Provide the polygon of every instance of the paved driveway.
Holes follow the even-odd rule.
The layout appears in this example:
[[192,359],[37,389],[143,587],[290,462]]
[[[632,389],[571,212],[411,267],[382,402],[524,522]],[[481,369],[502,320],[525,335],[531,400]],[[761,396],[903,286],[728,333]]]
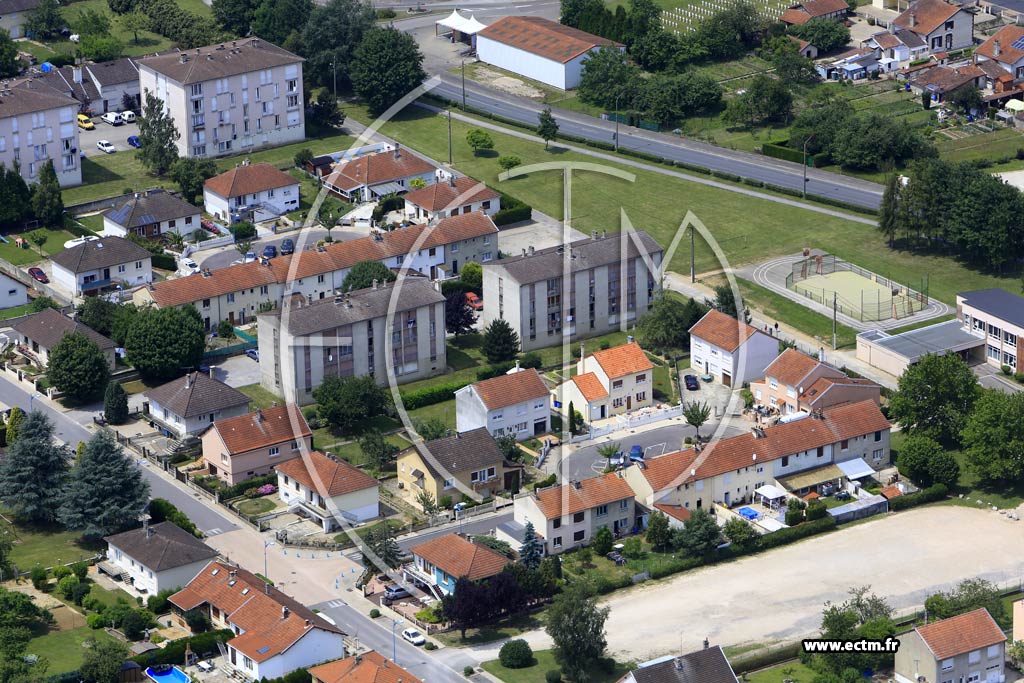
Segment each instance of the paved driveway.
[[260,363],[244,355],[230,357],[223,361],[214,364],[214,374],[215,378],[233,387],[239,387],[260,383]]
[[1024,386],[1015,381],[1011,378],[1004,376],[999,369],[987,363],[982,363],[973,367],[974,372],[978,377],[979,383],[986,388],[999,390],[1005,393],[1014,393],[1024,391]]

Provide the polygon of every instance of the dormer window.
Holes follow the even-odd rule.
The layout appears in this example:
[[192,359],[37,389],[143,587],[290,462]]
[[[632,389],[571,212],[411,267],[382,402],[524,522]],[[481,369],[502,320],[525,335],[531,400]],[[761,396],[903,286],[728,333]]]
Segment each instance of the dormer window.
[[219,572],[220,571],[219,568],[215,568],[211,573],[211,576],[216,576]]

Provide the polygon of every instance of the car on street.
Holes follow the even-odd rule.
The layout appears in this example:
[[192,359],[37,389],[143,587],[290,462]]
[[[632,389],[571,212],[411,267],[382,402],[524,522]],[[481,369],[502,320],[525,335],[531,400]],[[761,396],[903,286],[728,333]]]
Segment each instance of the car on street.
[[138,136],[132,135],[127,138],[127,144],[134,148],[141,148],[141,142]]
[[282,242],[280,246],[280,253],[283,255],[289,255],[294,253],[295,249],[295,245],[294,241],[290,238],[285,238]]
[[267,259],[272,259],[277,257],[278,253],[277,247],[273,245],[268,245],[264,247],[262,252],[262,256]]
[[256,255],[254,251],[248,251],[245,255],[243,262],[248,263],[256,261],[257,259]]
[[123,125],[124,121],[122,117],[119,113],[115,112],[108,112],[100,116],[101,120],[113,126],[118,126]]
[[77,119],[77,123],[80,128],[84,130],[95,130],[95,125],[90,118],[90,117],[84,114],[78,114]]
[[111,154],[116,152],[116,149],[112,143],[106,140],[101,140],[97,142],[97,148],[104,153]]
[[180,267],[183,272],[190,274],[200,273],[200,266],[192,259],[187,257],[181,259],[180,263]]
[[629,456],[629,460],[633,462],[642,462],[644,459],[644,448],[639,445],[634,445],[630,447]]
[[28,269],[28,274],[34,279],[39,282],[44,284],[49,283],[49,279],[45,272],[40,268],[36,267],[32,267]]
[[466,292],[465,296],[466,304],[474,310],[478,311],[483,308],[483,302],[481,298],[476,294],[472,292]]
[[134,123],[136,120],[136,115],[134,111],[128,111],[120,112],[120,115],[124,123]]
[[686,389],[690,391],[694,391],[699,390],[700,386],[698,380],[696,376],[691,374],[686,374],[684,377],[684,382]]
[[257,349],[248,349],[245,351],[245,355],[258,362],[259,360],[259,353]]
[[418,646],[426,644],[426,640],[421,632],[414,628],[407,628],[402,631],[402,638],[412,644]]
[[617,467],[621,466],[625,464],[625,455],[623,451],[619,450],[609,459],[609,465],[612,467]]

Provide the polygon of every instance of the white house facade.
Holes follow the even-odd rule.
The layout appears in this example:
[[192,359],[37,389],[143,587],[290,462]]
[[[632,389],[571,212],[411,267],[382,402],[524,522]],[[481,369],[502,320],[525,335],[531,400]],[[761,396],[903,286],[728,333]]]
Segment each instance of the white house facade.
[[0,309],[5,309],[26,304],[28,303],[27,286],[19,281],[5,274],[0,273]]
[[690,329],[691,367],[700,373],[713,376],[714,380],[728,386],[738,387],[764,376],[765,369],[779,354],[778,340],[713,308]]
[[456,425],[459,433],[484,427],[496,438],[511,434],[520,441],[550,432],[550,414],[551,406],[550,391],[537,371],[533,368],[521,370],[517,367],[506,374],[469,385],[456,391]]
[[[154,525],[147,523],[142,528],[107,537],[107,564],[116,567],[121,578],[140,592],[153,595],[165,590],[181,588],[190,582],[218,553],[200,540],[170,522],[162,522]],[[108,566],[100,569],[109,571]]]
[[361,523],[379,516],[379,490],[378,481],[361,470],[342,460],[332,458],[315,451],[277,465],[278,489],[279,498],[291,507],[300,509],[320,522],[325,533],[329,533],[340,527],[342,521],[350,524]]
[[79,154],[79,131],[76,120],[80,102],[32,79],[18,81],[6,82],[0,85],[0,162],[8,169],[18,168],[27,183],[36,183],[46,162],[51,160],[61,187],[80,185],[83,181]]

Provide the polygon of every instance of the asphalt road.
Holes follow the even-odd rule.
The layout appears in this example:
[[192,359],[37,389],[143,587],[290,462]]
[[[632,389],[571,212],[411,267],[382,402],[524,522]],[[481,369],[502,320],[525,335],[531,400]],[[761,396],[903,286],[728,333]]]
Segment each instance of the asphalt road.
[[[243,256],[232,247],[224,250],[215,252],[204,258],[196,258],[200,254],[193,254],[193,258],[204,268],[213,270],[226,267],[241,260]],[[257,240],[252,243],[252,249],[258,257],[264,248],[269,245],[276,246],[280,252],[281,243],[286,239],[290,238],[295,242],[297,250],[301,250],[302,246],[298,237],[298,233],[291,233]],[[327,231],[319,228],[310,228],[302,231],[302,239],[307,247],[313,248],[317,240],[325,236]],[[337,239],[340,229],[333,229],[332,234]]]
[[512,520],[513,515],[510,508],[507,513],[494,516],[489,515],[482,518],[471,518],[464,520],[460,526],[446,526],[435,531],[418,533],[413,536],[398,540],[398,545],[405,552],[411,547],[454,532],[474,535],[481,534],[487,534],[499,524]]
[[[184,490],[157,473],[153,464],[148,463],[141,466],[143,475],[150,484],[151,497],[166,499],[187,515],[202,531],[216,533],[225,532],[238,528],[236,524],[227,517],[211,509]],[[74,448],[81,441],[87,441],[95,434],[64,414],[55,410],[42,401],[31,400],[29,393],[5,378],[0,378],[0,400],[12,407],[17,405],[27,412],[30,408],[43,412],[55,423],[55,437]]]
[[[619,147],[656,155],[672,160],[755,179],[775,185],[799,190],[803,183],[803,169],[800,165],[749,153],[730,150],[670,135],[655,133],[625,126],[619,126]],[[883,188],[879,185],[829,172],[808,169],[807,192],[869,208],[879,208]],[[535,127],[542,106],[531,100],[499,92],[466,80],[466,104]],[[552,107],[552,112],[558,122],[560,132],[608,143],[614,142],[615,123]],[[442,83],[433,90],[434,94],[458,101],[462,99],[461,80],[455,75],[441,72]]]

